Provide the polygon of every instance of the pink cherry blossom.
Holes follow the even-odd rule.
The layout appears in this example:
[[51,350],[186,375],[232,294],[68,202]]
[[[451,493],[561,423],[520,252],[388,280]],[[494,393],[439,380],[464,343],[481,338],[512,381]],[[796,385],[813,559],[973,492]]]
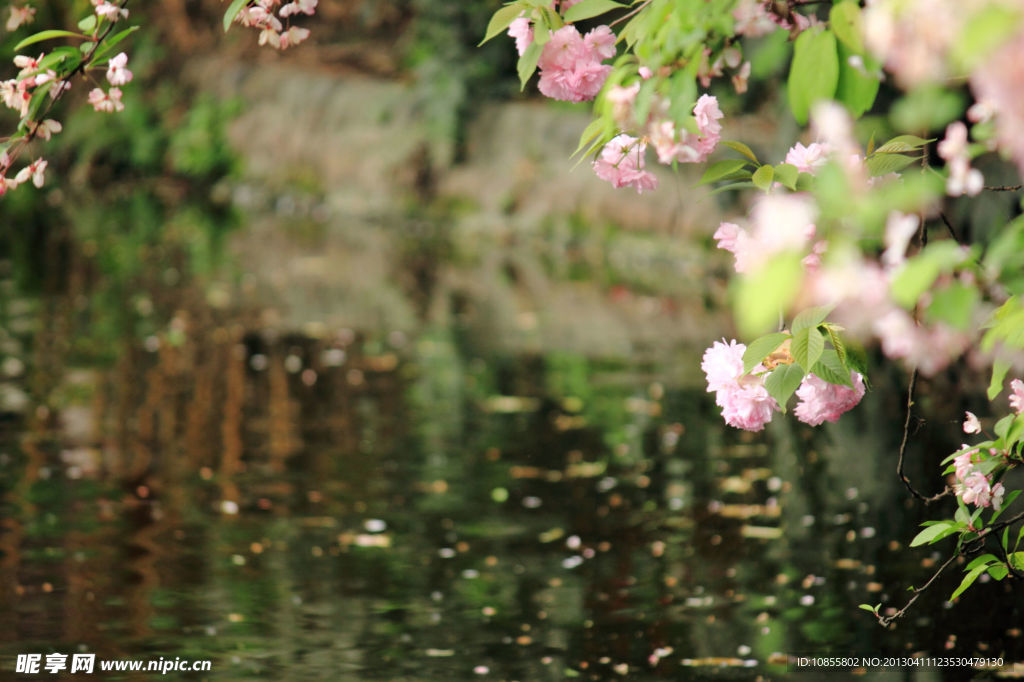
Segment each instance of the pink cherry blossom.
[[126,68],[128,56],[125,52],[122,52],[109,60],[106,76],[110,84],[116,86],[123,85],[131,81],[133,77],[133,73]]
[[815,142],[805,147],[803,144],[798,142],[789,150],[785,158],[785,163],[793,165],[801,172],[805,172],[813,175],[819,169],[828,161],[829,145]]
[[979,419],[974,413],[967,411],[965,414],[965,419],[963,423],[963,432],[970,434],[976,434],[981,432],[981,427]]
[[35,136],[44,140],[49,140],[53,134],[61,132],[62,128],[62,124],[56,120],[50,119],[46,119],[40,123],[32,125],[32,131]]
[[9,32],[14,31],[21,26],[29,24],[33,22],[36,9],[27,5],[20,7],[10,5],[10,16],[6,24],[6,30]]
[[[768,393],[761,377],[743,373],[743,354],[747,347],[733,340],[727,343],[723,338],[722,342],[715,342],[703,355],[701,367],[707,378],[709,392],[716,392],[716,404],[722,408],[722,415],[728,425],[750,431],[760,431],[771,419],[774,411],[778,411],[778,404]],[[763,367],[759,365],[754,371],[763,371]]]
[[122,16],[126,18],[129,14],[128,9],[122,9],[117,5],[106,0],[92,0],[95,9],[95,13],[102,18],[107,18],[115,21]]
[[1012,393],[1009,399],[1010,406],[1018,415],[1024,413],[1024,382],[1018,379],[1015,379],[1011,381],[1010,387]]
[[602,179],[612,183],[617,188],[628,186],[636,188],[638,193],[656,189],[658,182],[657,177],[644,169],[646,144],[633,137],[623,134],[614,138],[606,144],[602,150],[600,158],[593,162],[594,172]]
[[701,369],[706,375],[708,386],[708,392],[716,392],[733,386],[743,374],[743,355],[747,347],[733,339],[727,343],[723,337],[721,342],[715,341],[711,347],[706,350],[702,358]]
[[314,15],[319,0],[296,0],[283,6],[278,13],[280,17],[287,17],[294,14],[302,13],[308,15]]
[[124,106],[121,100],[122,92],[118,87],[112,87],[106,94],[101,88],[95,88],[88,94],[88,102],[93,106],[95,111],[108,113],[119,112],[123,110]]
[[513,20],[509,26],[507,31],[508,35],[515,39],[515,43],[518,54],[522,56],[533,42],[534,36],[531,22],[528,17],[522,16]]
[[852,387],[829,383],[813,374],[806,374],[795,394],[800,400],[793,412],[799,420],[812,426],[816,426],[826,421],[836,423],[840,416],[854,407],[859,403],[865,392],[862,376],[856,372],[851,372]]
[[279,49],[283,50],[301,43],[309,37],[310,33],[309,29],[294,26],[290,26],[288,30],[283,33],[279,36]]
[[601,62],[615,54],[614,35],[607,26],[599,26],[582,37],[574,25],[566,25],[554,32],[544,47],[538,61],[540,76],[538,87],[542,94],[557,100],[577,102],[593,99],[602,87],[612,67]]
[[[662,117],[656,117],[648,123],[648,136],[657,153],[659,162],[669,164],[674,162],[687,163],[703,163],[715,149],[720,139],[721,125],[718,121],[724,116],[718,107],[717,97],[704,94],[699,98],[693,110],[698,129],[697,134],[677,130],[674,122]],[[667,110],[667,101],[662,106]]]

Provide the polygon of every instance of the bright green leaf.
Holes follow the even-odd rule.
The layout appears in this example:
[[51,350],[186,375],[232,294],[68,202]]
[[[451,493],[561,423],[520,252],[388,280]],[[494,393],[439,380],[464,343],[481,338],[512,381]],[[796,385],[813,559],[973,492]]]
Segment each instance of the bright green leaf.
[[909,546],[914,547],[926,544],[931,544],[961,530],[959,525],[949,521],[943,521],[927,527],[916,535]]
[[877,149],[876,153],[898,153],[914,151],[935,140],[935,138],[927,139],[912,135],[901,135],[891,139]]
[[83,39],[88,37],[79,33],[63,30],[52,29],[40,32],[27,37],[18,43],[13,49],[14,52],[19,52],[26,46],[40,42],[57,38],[68,37]]
[[247,0],[232,0],[223,17],[223,26],[225,33],[229,30],[236,17],[247,3]]
[[860,54],[864,52],[864,46],[862,41],[860,24],[861,14],[860,7],[854,2],[839,2],[832,7],[829,18],[830,27],[838,40],[853,53]]
[[801,311],[793,320],[791,327],[793,333],[812,327],[816,327],[824,321],[833,308],[833,306],[815,306]]
[[[838,46],[839,68],[839,74],[835,97],[838,101],[842,102],[855,118],[859,117],[872,108],[879,88],[879,78],[851,65],[849,60],[855,54],[841,42]],[[837,6],[850,5],[853,3],[842,3]]]
[[778,332],[765,335],[754,340],[747,347],[743,355],[744,372],[748,373],[766,357],[777,349],[785,340],[789,338],[789,334],[782,332]]
[[517,69],[521,84],[521,90],[524,89],[526,84],[536,69],[537,65],[542,49],[541,45],[534,41],[526,50],[522,56],[518,59]]
[[994,400],[1002,391],[1005,378],[1012,364],[1005,360],[997,358],[993,363],[991,380],[987,392],[987,396],[990,401]]
[[741,170],[747,165],[748,161],[737,159],[730,159],[712,163],[704,173],[696,186],[712,183],[718,181],[735,172]]
[[791,190],[796,191],[799,174],[799,170],[793,165],[786,163],[775,165],[774,172],[775,179],[780,182],[786,187]]
[[756,187],[765,191],[768,191],[771,187],[774,175],[774,170],[772,166],[768,165],[761,165],[753,174],[751,180]]
[[576,22],[596,16],[615,9],[620,9],[627,6],[611,0],[582,0],[568,9],[564,14],[564,18],[566,22]]
[[750,147],[743,143],[736,141],[730,141],[726,140],[719,143],[722,145],[738,152],[756,164],[759,163],[756,156]]
[[810,109],[817,101],[832,99],[836,91],[839,75],[839,63],[835,37],[831,31],[812,29],[802,32],[795,42],[793,58],[788,79],[787,92],[790,107],[797,122],[802,125],[807,123]]
[[765,377],[765,387],[768,392],[777,402],[782,411],[786,412],[786,405],[791,395],[799,388],[805,372],[798,366],[794,364],[786,364],[778,367]]
[[815,327],[801,329],[794,333],[791,345],[791,352],[796,362],[807,371],[818,361],[824,350],[824,338]]

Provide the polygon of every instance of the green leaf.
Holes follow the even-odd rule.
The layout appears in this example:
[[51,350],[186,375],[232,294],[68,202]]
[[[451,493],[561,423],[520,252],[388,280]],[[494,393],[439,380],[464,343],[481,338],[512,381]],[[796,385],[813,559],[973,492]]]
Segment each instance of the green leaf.
[[517,69],[521,84],[521,90],[525,89],[525,86],[536,69],[539,58],[542,51],[542,47],[538,42],[534,41],[526,50],[522,56],[518,59]]
[[960,585],[952,594],[949,599],[950,602],[955,599],[973,584],[974,581],[983,573],[987,570],[988,565],[984,564],[973,568],[964,578]]
[[764,333],[777,323],[779,314],[790,306],[793,299],[799,291],[804,275],[800,254],[786,252],[775,255],[765,264],[753,272],[748,273],[738,281],[734,303],[735,317],[740,332],[745,336],[754,336]]
[[743,143],[736,141],[721,141],[720,144],[731,149],[738,152],[756,164],[759,163],[756,156],[750,147]]
[[943,521],[929,526],[917,534],[911,542],[909,546],[914,547],[926,544],[932,544],[952,534],[957,532],[961,529],[960,525],[950,521]]
[[499,9],[493,14],[488,24],[484,37],[478,45],[478,47],[487,42],[497,35],[505,31],[509,26],[518,16],[524,12],[524,8],[520,5],[516,3],[510,3]]
[[795,364],[790,364],[779,366],[765,377],[765,387],[770,395],[776,400],[782,412],[786,412],[786,404],[791,396],[800,385],[805,372]]
[[1012,364],[1005,360],[997,358],[993,363],[991,380],[987,392],[987,396],[990,401],[994,400],[1002,391],[1005,378]]
[[868,604],[859,604],[858,606],[859,608],[867,611],[875,614],[876,608]]
[[791,327],[791,331],[795,333],[807,328],[816,327],[823,322],[832,310],[834,306],[816,306],[804,310],[794,318]]
[[747,347],[743,355],[744,373],[748,373],[766,357],[777,349],[785,340],[789,338],[789,334],[782,332],[775,332],[760,337],[751,342]]
[[794,54],[788,79],[787,92],[790,107],[797,122],[802,125],[807,123],[810,109],[817,101],[832,99],[835,94],[839,77],[839,64],[835,37],[830,30],[816,30],[812,28],[801,33],[794,45]]
[[248,1],[249,0],[232,0],[223,17],[223,26],[225,33],[230,29],[231,25]]
[[912,135],[901,135],[891,139],[877,149],[875,153],[899,153],[917,150],[927,144],[935,141],[935,138],[930,139],[926,139]]
[[716,162],[710,165],[704,173],[697,185],[698,186],[715,182],[731,174],[744,168],[748,162],[744,160],[736,159],[729,159]]
[[754,185],[760,189],[767,191],[771,188],[774,175],[774,170],[772,166],[768,165],[761,165],[753,174],[751,179]]
[[627,6],[611,0],[583,0],[568,9],[564,14],[564,18],[566,22],[575,22],[593,17],[615,9],[620,9]]
[[861,11],[856,2],[840,2],[832,7],[829,18],[830,27],[838,40],[853,53],[860,54],[864,52],[864,46],[862,41],[860,24],[861,16]]
[[1009,574],[1009,570],[1005,564],[990,565],[987,569],[990,576],[997,581],[1002,580]]
[[78,28],[85,33],[90,34],[93,32],[97,24],[97,15],[91,13],[77,23]]
[[821,358],[812,366],[811,372],[820,378],[830,383],[852,387],[851,371],[840,359],[835,350],[827,349],[822,352]]
[[18,43],[13,49],[14,52],[19,52],[26,46],[40,42],[57,38],[70,37],[84,39],[89,37],[79,33],[63,30],[52,29],[40,32],[27,37]]
[[774,170],[775,179],[780,182],[789,189],[795,191],[797,187],[797,182],[799,175],[799,171],[796,166],[786,163],[775,165]]
[[794,333],[791,345],[791,352],[796,362],[807,371],[818,361],[824,350],[824,338],[816,328],[805,328]]
[[971,561],[965,566],[965,570],[969,571],[981,565],[999,562],[999,559],[994,554],[986,553],[987,554],[980,555]]
[[845,345],[838,333],[837,329],[834,325],[826,324],[824,328],[840,361],[845,368],[847,365],[847,355]]
[[918,161],[920,157],[913,157],[897,154],[879,154],[877,153],[866,160],[866,166],[871,176],[876,177],[899,171]]
[[[839,74],[835,97],[838,101],[842,102],[856,119],[872,108],[879,88],[879,78],[852,66],[849,60],[856,54],[843,44],[838,44]],[[853,4],[842,2],[839,6]]]
[[583,150],[591,145],[594,140],[600,138],[605,128],[605,122],[601,117],[594,120],[585,128],[581,134],[578,146],[571,156],[577,155]]

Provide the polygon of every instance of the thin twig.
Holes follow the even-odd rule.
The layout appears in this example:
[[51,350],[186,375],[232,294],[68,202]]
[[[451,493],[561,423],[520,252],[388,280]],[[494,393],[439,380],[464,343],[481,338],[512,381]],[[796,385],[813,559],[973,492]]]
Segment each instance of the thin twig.
[[915,489],[904,472],[904,466],[906,447],[908,443],[914,392],[917,378],[917,368],[912,372],[907,394],[906,413],[902,439],[898,454],[897,475],[912,495],[926,504],[930,504],[950,494],[951,490],[947,485],[942,492],[929,497],[922,494]]
[[926,591],[953,561],[961,555],[962,550],[954,553],[948,558],[922,587],[914,589],[912,598],[898,611],[892,615],[878,618],[879,624],[885,627],[904,615],[924,591]]
[[628,19],[637,14],[650,5],[653,0],[645,0],[640,6],[626,14],[618,19],[609,23],[609,27],[612,27]]
[[959,240],[951,223],[947,217],[944,212],[940,212],[940,217],[943,222],[947,228],[952,238],[959,243]]
[[1021,190],[1024,185],[1015,185],[1013,186],[983,186],[983,189],[989,191],[1016,191]]

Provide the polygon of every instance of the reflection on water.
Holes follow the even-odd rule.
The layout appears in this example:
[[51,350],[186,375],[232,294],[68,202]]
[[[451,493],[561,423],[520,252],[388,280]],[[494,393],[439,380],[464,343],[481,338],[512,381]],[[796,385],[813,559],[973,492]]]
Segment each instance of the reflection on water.
[[675,380],[674,367],[553,352],[528,356],[492,354],[471,345],[456,324],[411,338],[398,332],[378,338],[345,331],[312,337],[272,331],[251,314],[217,312],[180,287],[167,330],[140,338],[129,334],[105,350],[110,363],[76,363],[69,336],[74,312],[66,298],[20,299],[9,292],[4,309],[4,412],[0,416],[0,660],[7,675],[15,653],[87,651],[106,658],[212,658],[212,679],[468,680],[669,679],[777,677],[785,675],[787,654],[993,655],[1022,660],[1020,602],[1008,584],[979,586],[969,604],[943,605],[952,583],[926,594],[899,628],[885,631],[855,606],[863,601],[901,605],[906,586],[924,581],[939,555],[903,549],[924,512],[909,508],[887,459],[899,425],[871,400],[840,428],[813,431],[782,423],[761,438],[725,429],[702,387]]

